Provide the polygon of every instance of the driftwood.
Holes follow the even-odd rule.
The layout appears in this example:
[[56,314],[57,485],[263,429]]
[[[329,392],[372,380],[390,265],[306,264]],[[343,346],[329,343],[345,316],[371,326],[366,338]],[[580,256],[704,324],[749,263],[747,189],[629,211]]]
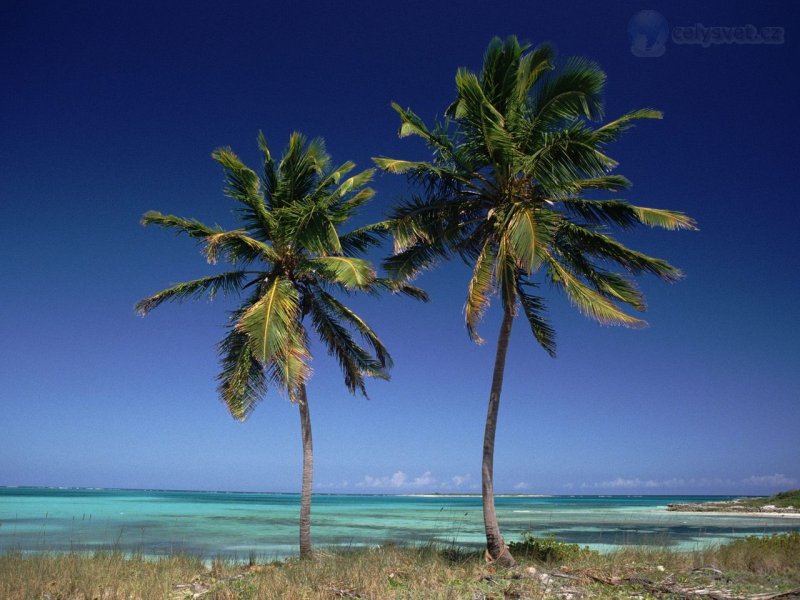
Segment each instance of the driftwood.
[[[658,584],[642,577],[605,577],[591,573],[585,575],[594,581],[611,586],[636,585],[644,587],[650,592],[657,594],[668,594],[689,600],[705,598],[712,600],[775,600],[785,598],[800,598],[800,587],[783,592],[742,596],[734,595],[728,590],[716,589],[708,587],[686,588],[676,583],[670,576]],[[716,572],[716,569],[708,569]]]

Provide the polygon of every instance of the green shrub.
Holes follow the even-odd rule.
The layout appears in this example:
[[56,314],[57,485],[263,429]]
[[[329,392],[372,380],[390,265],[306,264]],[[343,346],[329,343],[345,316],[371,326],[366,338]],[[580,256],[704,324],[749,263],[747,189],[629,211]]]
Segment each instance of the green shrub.
[[798,490],[794,490],[781,492],[769,498],[769,503],[779,507],[784,507],[793,506],[800,509],[800,489]]
[[800,570],[800,531],[793,532],[763,537],[752,536],[737,540],[720,547],[717,553],[719,565],[726,567],[756,573],[781,573]]
[[521,542],[513,542],[509,544],[509,549],[514,556],[548,564],[558,563],[595,556],[599,554],[586,546],[558,541],[553,535],[543,538],[536,538],[530,533],[524,533]]

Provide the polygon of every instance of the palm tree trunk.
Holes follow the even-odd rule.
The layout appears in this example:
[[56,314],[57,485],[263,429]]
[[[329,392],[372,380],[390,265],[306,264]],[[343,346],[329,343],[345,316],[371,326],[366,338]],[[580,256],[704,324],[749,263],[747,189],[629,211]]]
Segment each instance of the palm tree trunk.
[[513,314],[510,307],[505,307],[499,334],[491,390],[489,399],[484,439],[482,470],[482,488],[483,510],[488,555],[498,565],[510,567],[516,564],[507,547],[501,535],[495,509],[493,483],[493,463],[495,436],[504,371],[505,362],[513,321]]
[[303,452],[303,466],[300,511],[300,558],[310,557],[312,553],[311,534],[310,535],[311,522],[310,518],[313,471],[313,450],[311,424],[305,385],[301,383],[298,401],[301,423],[301,429]]

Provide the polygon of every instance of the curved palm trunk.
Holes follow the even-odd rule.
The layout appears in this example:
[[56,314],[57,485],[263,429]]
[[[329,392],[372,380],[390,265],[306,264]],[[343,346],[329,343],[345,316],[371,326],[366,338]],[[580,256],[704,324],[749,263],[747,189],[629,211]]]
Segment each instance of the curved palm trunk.
[[495,509],[493,485],[493,463],[495,436],[504,371],[505,362],[513,321],[513,312],[506,306],[500,329],[486,421],[483,450],[482,473],[482,488],[483,512],[488,553],[493,561],[502,566],[514,566],[516,562],[509,552],[500,532]]
[[303,452],[303,466],[300,511],[300,558],[311,557],[312,551],[311,536],[310,532],[311,524],[310,516],[313,472],[313,450],[311,424],[305,385],[301,384],[299,392],[298,403],[301,421],[301,429]]

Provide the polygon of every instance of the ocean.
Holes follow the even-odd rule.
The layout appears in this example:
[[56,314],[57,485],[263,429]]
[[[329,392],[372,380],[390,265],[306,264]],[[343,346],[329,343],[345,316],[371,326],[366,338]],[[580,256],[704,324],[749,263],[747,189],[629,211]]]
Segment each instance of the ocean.
[[[277,559],[297,554],[299,495],[291,494],[140,490],[21,488],[0,488],[0,551],[49,552],[112,550],[149,555],[188,552],[210,560],[217,557],[245,560],[254,555],[260,560]],[[555,496],[551,497],[505,496],[496,499],[499,522],[507,541],[517,540],[526,531],[538,536],[554,535],[557,539],[607,551],[626,545],[654,545],[688,549],[750,535],[763,535],[800,529],[800,519],[666,512],[666,504],[674,502],[719,500],[731,497],[665,496]],[[480,496],[457,496],[314,495],[312,507],[312,538],[317,547],[355,548],[392,542],[403,544],[438,543],[481,548],[484,539]]]

